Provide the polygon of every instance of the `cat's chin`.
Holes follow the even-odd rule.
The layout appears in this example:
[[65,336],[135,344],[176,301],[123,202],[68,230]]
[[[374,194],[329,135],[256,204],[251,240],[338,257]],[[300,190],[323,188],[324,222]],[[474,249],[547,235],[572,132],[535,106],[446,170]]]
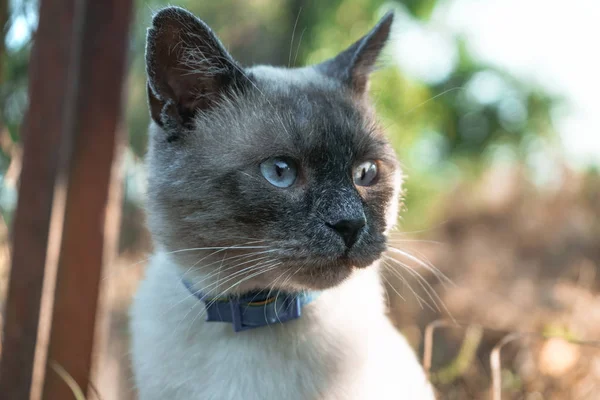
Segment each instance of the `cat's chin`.
[[348,268],[339,268],[335,270],[322,273],[319,271],[306,271],[305,273],[299,274],[295,277],[294,286],[302,290],[317,290],[317,291],[329,289],[338,286],[351,276],[353,271],[353,267]]
[[294,275],[293,282],[294,286],[300,287],[305,290],[323,290],[332,288],[338,286],[351,276],[355,270],[366,268],[374,264],[378,258],[360,259],[354,259],[346,257],[340,257],[334,260],[316,260],[312,263],[306,265]]

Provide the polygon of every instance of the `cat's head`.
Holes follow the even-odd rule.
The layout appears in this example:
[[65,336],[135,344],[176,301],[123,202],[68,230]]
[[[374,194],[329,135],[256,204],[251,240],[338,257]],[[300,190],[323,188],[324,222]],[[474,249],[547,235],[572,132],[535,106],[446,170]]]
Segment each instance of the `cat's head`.
[[314,289],[334,286],[349,276],[354,269],[367,267],[375,262],[386,248],[386,235],[396,220],[401,177],[395,154],[376,122],[367,98],[368,78],[389,35],[393,14],[388,14],[365,36],[334,58],[314,66],[290,69],[261,66],[244,68],[232,58],[208,26],[187,11],[179,8],[168,8],[156,13],[148,33],[146,54],[149,106],[152,119],[148,157],[149,179],[147,206],[149,226],[157,245],[172,256],[188,276],[199,276],[222,290],[230,287],[242,290],[271,288]]

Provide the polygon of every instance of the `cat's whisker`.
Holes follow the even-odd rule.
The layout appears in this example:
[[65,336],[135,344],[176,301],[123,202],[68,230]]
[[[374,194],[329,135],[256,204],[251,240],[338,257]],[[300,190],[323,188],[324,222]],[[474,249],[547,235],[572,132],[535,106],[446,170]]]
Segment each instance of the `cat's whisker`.
[[419,108],[427,104],[432,101],[449,93],[458,90],[464,90],[464,86],[456,86],[443,91],[443,92],[437,94],[428,99],[409,110],[404,113],[405,115],[409,115],[411,113],[415,111]]
[[[214,300],[207,304],[202,312],[198,314],[190,324],[190,330],[193,325],[196,319],[204,315],[206,311],[217,299],[230,291],[230,290],[246,281],[255,277],[259,275],[273,270],[278,268],[282,263],[280,262],[275,262],[275,264],[265,265],[260,267],[258,272],[256,272],[240,280],[229,287],[223,291],[217,296],[216,296]],[[216,288],[210,291],[213,292]],[[229,281],[230,279],[226,280]]]
[[221,273],[222,271],[223,265],[225,258],[225,253],[223,257],[223,258],[220,263],[218,269],[218,274],[216,278],[217,281],[220,281],[221,277]]
[[395,238],[393,239],[388,239],[388,243],[419,243],[430,244],[443,245],[444,243],[437,241],[432,240],[416,239],[407,239]]
[[[169,307],[163,314],[164,315],[178,305],[185,301],[189,298],[195,296],[203,290],[193,290],[195,291],[190,290],[190,293],[178,302]],[[260,260],[267,259],[269,258],[269,256],[265,256],[257,259],[253,259],[245,262],[236,264],[227,268],[226,271],[233,269],[250,262],[256,262]],[[210,274],[199,281],[194,283],[192,286],[196,286],[206,280],[212,278],[216,274],[218,274],[218,271]],[[243,272],[245,269],[237,272]],[[184,279],[182,278],[178,283],[179,282]]]
[[403,252],[405,254],[396,253],[398,254],[410,258],[411,256],[418,260],[417,254],[423,263],[425,263],[424,268],[432,273],[444,287],[446,289],[448,288],[447,284],[455,288],[458,285],[453,281],[438,268],[422,253],[416,250],[413,251],[417,255],[396,248],[396,250]]
[[[262,240],[257,240],[239,245],[227,246],[223,246],[219,247],[217,246],[207,247],[187,248],[175,250],[162,253],[168,255],[185,252],[196,251],[211,250],[227,248],[240,249],[248,249],[267,248],[270,246],[246,246],[246,245],[255,243],[264,242],[268,240],[260,239]],[[128,265],[128,267],[132,267],[139,264],[149,261],[151,257],[147,257],[147,258],[140,260]]]
[[301,12],[302,12],[302,8],[300,7],[296,18],[292,32],[292,34],[290,44],[290,48],[288,60],[288,68],[292,67],[291,66],[291,58],[293,49],[294,37],[297,26]]
[[[389,293],[389,291],[384,287],[383,291],[386,297],[386,302],[387,308],[388,310],[391,306],[391,301]],[[383,279],[391,286],[391,284],[384,275],[384,273],[380,271],[379,276]],[[400,298],[405,301],[407,300],[403,297],[403,296],[398,293],[397,293]],[[383,267],[386,271],[389,267],[387,265],[383,265]],[[380,265],[386,261],[384,260],[380,260]]]
[[[302,267],[300,265],[295,271],[288,275],[288,277],[284,279],[283,283],[282,281],[281,287],[285,288],[285,284],[290,280],[300,271]],[[277,299],[280,293],[279,290],[276,296],[275,302],[277,302]],[[281,323],[281,322],[277,314],[277,308],[276,311],[276,315],[279,322]]]
[[[226,276],[223,281],[216,281],[209,284],[194,292],[196,293],[203,292],[207,289],[213,287],[210,291],[204,294],[207,298],[209,294],[210,294],[216,290],[225,283],[230,281],[256,268],[261,266],[261,264],[267,264],[271,262],[278,262],[277,260],[273,260],[267,258],[266,261],[261,261],[261,263],[251,265],[233,273],[233,274]],[[201,282],[197,282],[192,285],[195,286]],[[223,290],[222,293],[226,293]],[[201,280],[204,281],[205,279]]]
[[[382,273],[381,277],[385,280],[388,285],[402,300],[406,301],[406,298],[400,294],[388,279]],[[417,301],[419,301],[418,298]],[[388,301],[389,303],[389,298]],[[387,265],[386,266],[387,268]]]
[[240,249],[244,250],[249,249],[254,249],[269,248],[269,246],[248,246],[246,245],[263,242],[266,240],[257,240],[238,245],[224,246],[196,247],[198,248],[187,248],[162,253],[167,255],[191,251],[217,250],[221,250]]
[[[202,259],[196,262],[186,270],[186,272],[181,276],[182,281],[193,269],[199,270],[204,269],[212,266],[220,262],[229,261],[235,259],[242,259],[250,257],[268,253],[274,250],[268,250],[266,251],[256,252],[252,252],[239,255],[233,256],[219,260],[214,261],[207,264],[204,264],[200,266],[197,266]],[[224,257],[227,255],[224,253]]]
[[[411,235],[425,233],[429,233],[445,225],[448,221],[449,220],[444,220],[440,222],[429,228],[411,231],[401,230],[399,225],[394,226],[394,227],[391,232],[395,234],[402,235]],[[407,168],[403,167],[403,170]]]
[[[265,261],[267,262],[260,263],[253,265],[235,273],[230,276],[223,282],[216,282],[202,288],[192,293],[185,298],[188,298],[194,296],[198,293],[203,292],[210,287],[215,286],[214,288],[203,294],[208,298],[218,287],[218,285],[232,280],[238,276],[250,271],[266,267],[271,263],[275,261]],[[219,294],[212,299],[206,306],[206,308],[210,307],[222,294]],[[186,314],[182,320],[185,320],[191,311],[195,308],[197,303],[195,303]],[[197,317],[195,317],[191,324],[192,326]]]
[[255,176],[249,174],[243,171],[237,171],[240,173],[252,179],[257,181],[261,181],[261,178],[259,178]]
[[[435,300],[440,298],[435,291],[426,279],[424,278],[416,271],[409,266],[394,258],[384,255],[385,258],[399,266],[409,273],[415,280],[421,288],[427,295],[432,302],[437,311],[441,312],[437,300]],[[432,291],[434,295],[431,294]]]
[[438,280],[445,286],[446,283],[455,286],[454,282],[449,278],[441,271],[430,262],[422,260],[410,253],[404,250],[399,249],[388,245],[388,250],[405,257],[421,266],[435,275]]
[[[206,259],[214,255],[223,251],[231,250],[235,250],[240,249],[239,247],[231,246],[232,247],[223,248],[215,251],[198,260],[192,267],[194,267],[199,264]],[[270,246],[262,246],[259,248],[270,248]]]
[[[234,284],[223,290],[221,292],[220,296],[228,294],[230,290],[234,288],[240,284],[246,281],[263,273],[274,269],[283,263],[274,259],[273,261],[268,261],[261,265],[250,268],[242,273],[246,273],[258,270],[260,272],[255,272],[243,278]],[[224,281],[219,283],[220,286],[224,283],[228,282],[244,274],[236,273]],[[213,291],[217,289],[218,286],[213,289]],[[260,271],[261,269],[265,271]]]
[[[302,268],[302,266],[300,266],[291,274],[286,278],[282,284],[282,287],[285,287],[285,284],[295,276]],[[295,296],[294,300],[299,297],[300,293],[297,293]],[[291,305],[288,305],[288,309],[285,310],[287,311]],[[276,299],[277,301],[277,298]],[[279,321],[279,318],[278,319]]]
[[[267,255],[267,256],[260,257],[256,259],[252,259],[232,266],[226,268],[225,270],[221,271],[216,271],[204,277],[199,281],[195,282],[194,285],[195,286],[208,280],[211,279],[216,276],[218,277],[221,273],[222,272],[226,272],[239,267],[243,265],[245,265],[249,263],[260,261],[267,259],[271,259],[271,257]],[[219,282],[219,279],[217,279],[216,282]],[[244,272],[244,269],[240,270]]]
[[427,280],[416,271],[400,261],[390,256],[384,255],[385,258],[394,262],[402,267],[410,274],[415,278],[417,282],[430,298],[434,304],[439,313],[441,310],[439,306],[440,304],[445,311],[453,320],[453,317],[444,302],[431,285]]
[[262,254],[266,252],[251,252],[245,254],[233,256],[226,258],[226,252],[223,256],[224,258],[220,260],[214,261],[210,263],[199,266],[197,266],[197,262],[190,266],[182,276],[182,281],[192,270],[196,269],[199,270],[207,268],[216,264],[217,263],[221,262],[221,265],[225,261],[229,261],[235,259],[242,259]]
[[[242,259],[250,257],[255,256],[272,253],[278,251],[278,249],[272,249],[264,251],[245,253],[246,254],[237,255],[222,259],[223,260],[217,260],[204,265],[198,266],[199,262],[203,260],[202,259],[194,263],[186,272],[182,277],[183,278],[192,270],[195,268],[198,269],[204,269],[212,266],[218,263],[232,260],[237,259]],[[227,256],[225,252],[224,257]]]
[[[276,282],[280,279],[288,272],[289,272],[289,267],[288,269],[283,271],[272,283],[266,297],[269,298],[272,292],[275,288],[275,286]],[[277,301],[279,294],[279,292],[276,293],[274,304],[275,302],[275,311],[276,317],[279,322],[281,322],[278,315],[277,306]],[[266,320],[266,307],[264,310],[264,315]],[[285,283],[285,279],[284,282],[282,283]]]
[[285,287],[285,284],[293,278],[302,268],[302,266],[300,266],[287,278],[282,282],[281,286],[284,287]]
[[296,51],[293,63],[294,66],[296,66],[296,63],[299,51],[302,41],[305,31],[306,33],[306,28],[304,28],[301,33],[298,45]]
[[[406,278],[396,269],[391,266],[384,260],[382,260],[386,269],[399,279],[400,279],[405,286],[409,289],[417,301],[422,310],[424,308],[423,305],[428,306],[426,307],[435,312],[435,309],[421,296],[414,290]],[[390,284],[396,293],[399,293],[395,289],[393,285]],[[389,283],[389,280],[385,280]]]

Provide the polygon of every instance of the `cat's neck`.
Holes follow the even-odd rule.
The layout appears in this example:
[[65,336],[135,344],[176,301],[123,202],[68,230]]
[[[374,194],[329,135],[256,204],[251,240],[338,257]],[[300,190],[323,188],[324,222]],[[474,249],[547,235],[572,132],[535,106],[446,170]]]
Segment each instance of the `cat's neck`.
[[[319,295],[302,310],[301,325],[306,327],[313,324],[323,325],[336,324],[335,320],[354,319],[369,319],[374,316],[381,317],[385,312],[384,296],[379,274],[379,264],[375,264],[367,268],[355,270],[351,276],[339,285],[332,288],[319,291]],[[177,298],[187,307],[193,307],[200,310],[205,308],[204,302],[194,296],[181,280],[184,269],[173,261],[167,254],[160,252],[153,257],[151,269],[158,268],[163,269],[162,276],[174,290],[169,290],[172,296]],[[215,283],[210,274],[204,275],[193,275],[195,279],[204,279],[207,288]],[[210,322],[206,324],[229,327],[225,324],[218,322]],[[247,285],[254,290],[260,289],[253,285]],[[208,288],[206,293],[219,293],[216,291],[212,292]],[[243,293],[242,289],[233,293]],[[193,276],[188,272],[187,277]],[[204,318],[200,318],[204,324]]]
[[[303,309],[300,319],[236,333],[230,324],[204,321],[204,303],[193,296],[181,282],[178,266],[158,255],[152,259],[145,278],[138,290],[132,309],[133,363],[139,373],[137,381],[144,383],[141,398],[150,398],[158,390],[166,390],[159,398],[186,398],[223,398],[223,381],[230,383],[233,394],[248,392],[248,399],[281,398],[298,400],[309,398],[337,399],[392,398],[403,392],[410,399],[434,399],[412,349],[393,327],[385,313],[383,293],[376,265],[359,271],[336,287],[322,291],[320,296]],[[174,389],[174,382],[180,382],[185,389]],[[266,370],[271,378],[265,380]]]

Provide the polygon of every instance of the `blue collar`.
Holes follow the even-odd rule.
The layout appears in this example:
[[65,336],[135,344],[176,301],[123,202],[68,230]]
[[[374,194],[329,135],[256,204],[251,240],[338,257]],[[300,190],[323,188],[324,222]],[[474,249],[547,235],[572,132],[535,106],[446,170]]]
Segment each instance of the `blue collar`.
[[302,307],[308,304],[318,296],[319,292],[308,292],[290,293],[274,291],[253,291],[240,296],[231,296],[220,298],[209,298],[193,288],[189,282],[182,280],[187,289],[196,297],[206,304],[206,322],[227,322],[232,323],[234,331],[238,332],[274,324],[282,323],[300,318]]

